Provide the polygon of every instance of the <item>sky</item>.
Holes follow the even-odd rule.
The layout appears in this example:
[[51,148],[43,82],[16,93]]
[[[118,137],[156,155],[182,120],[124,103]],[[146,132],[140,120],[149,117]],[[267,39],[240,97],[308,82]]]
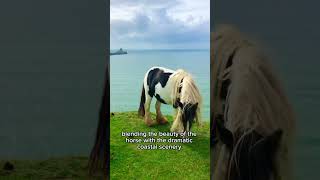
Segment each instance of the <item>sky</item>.
[[122,48],[127,49],[209,49],[210,27],[210,0],[136,0],[111,0],[110,5],[110,49],[117,49]]

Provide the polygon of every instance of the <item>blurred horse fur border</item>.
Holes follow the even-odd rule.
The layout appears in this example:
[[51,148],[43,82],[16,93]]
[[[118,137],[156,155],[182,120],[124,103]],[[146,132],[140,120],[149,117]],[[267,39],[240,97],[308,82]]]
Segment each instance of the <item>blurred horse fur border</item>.
[[293,111],[284,91],[271,66],[268,62],[267,58],[257,46],[250,41],[234,27],[230,25],[219,25],[217,31],[211,34],[211,103],[212,157],[211,170],[213,179],[226,180],[270,180],[283,179],[288,180],[292,179],[291,170],[292,162],[293,140],[295,132],[295,120]]

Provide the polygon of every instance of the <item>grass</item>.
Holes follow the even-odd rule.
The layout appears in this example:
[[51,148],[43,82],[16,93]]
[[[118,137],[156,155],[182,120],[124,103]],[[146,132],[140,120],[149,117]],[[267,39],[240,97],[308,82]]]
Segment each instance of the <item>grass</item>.
[[[146,179],[194,179],[201,180],[210,178],[210,158],[209,123],[203,123],[202,127],[193,126],[192,132],[197,133],[197,137],[193,137],[193,143],[188,144],[176,143],[183,146],[180,151],[174,150],[140,150],[136,148],[138,144],[126,143],[125,138],[121,136],[121,132],[151,132],[169,132],[172,121],[172,116],[167,116],[170,123],[166,125],[159,125],[152,127],[147,127],[143,122],[142,118],[138,117],[136,112],[122,112],[120,113],[111,113],[111,140],[110,144],[111,164],[110,170],[111,179],[120,179],[118,180],[128,179],[132,180],[137,179],[141,180]],[[174,144],[162,143],[163,144],[173,145]]]
[[4,180],[37,179],[35,180],[42,179],[51,179],[49,180],[58,179],[77,179],[81,180],[82,179],[86,180],[91,179],[102,179],[102,174],[98,174],[93,177],[89,176],[87,167],[88,159],[87,157],[67,157],[63,158],[56,158],[45,160],[18,160],[10,161],[15,167],[13,171],[3,170],[2,168],[6,161],[0,161],[0,180]]
[[[168,132],[172,123],[172,116],[167,116],[170,124],[151,127],[147,127],[144,123],[142,119],[138,117],[136,112],[125,112],[123,113],[114,113],[111,117],[111,136],[110,140],[111,166],[111,179],[117,179],[124,180],[128,179],[132,180],[137,179],[141,180],[146,179],[184,179],[195,179],[200,180],[205,179],[209,179],[210,167],[209,156],[209,124],[205,122],[202,127],[193,126],[193,132],[197,133],[197,137],[193,137],[193,144],[186,144],[176,143],[183,146],[180,151],[174,150],[140,150],[136,149],[137,144],[131,144],[125,143],[125,137],[121,137],[121,132],[133,132],[138,131],[143,132]],[[9,162],[14,165],[14,171],[3,170],[2,168],[7,161],[0,160],[0,180],[41,179],[86,179],[103,179],[102,174],[98,174],[93,177],[89,176],[87,167],[88,157],[65,157],[63,158],[55,158],[44,160],[13,160]]]

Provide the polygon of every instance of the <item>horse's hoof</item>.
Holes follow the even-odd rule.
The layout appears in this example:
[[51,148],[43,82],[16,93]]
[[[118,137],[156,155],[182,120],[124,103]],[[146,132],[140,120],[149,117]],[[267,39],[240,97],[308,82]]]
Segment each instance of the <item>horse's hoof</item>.
[[158,124],[167,124],[168,122],[169,121],[165,118],[162,118],[157,120]]
[[168,123],[168,121],[162,121],[158,124],[164,125]]
[[166,124],[168,123],[168,122],[167,118],[163,117],[157,117],[157,119],[156,119],[158,124],[163,124],[161,125]]
[[154,126],[155,125],[157,124],[154,122],[146,122],[146,125],[150,127]]
[[150,127],[155,125],[156,123],[150,119],[146,120],[145,119],[145,124]]

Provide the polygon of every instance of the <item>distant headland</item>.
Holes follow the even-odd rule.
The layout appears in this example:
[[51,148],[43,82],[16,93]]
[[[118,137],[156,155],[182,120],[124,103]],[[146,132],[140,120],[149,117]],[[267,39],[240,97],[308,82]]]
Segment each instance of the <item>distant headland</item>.
[[110,55],[119,55],[128,54],[126,50],[125,52],[121,47],[118,51],[114,52],[110,52]]

